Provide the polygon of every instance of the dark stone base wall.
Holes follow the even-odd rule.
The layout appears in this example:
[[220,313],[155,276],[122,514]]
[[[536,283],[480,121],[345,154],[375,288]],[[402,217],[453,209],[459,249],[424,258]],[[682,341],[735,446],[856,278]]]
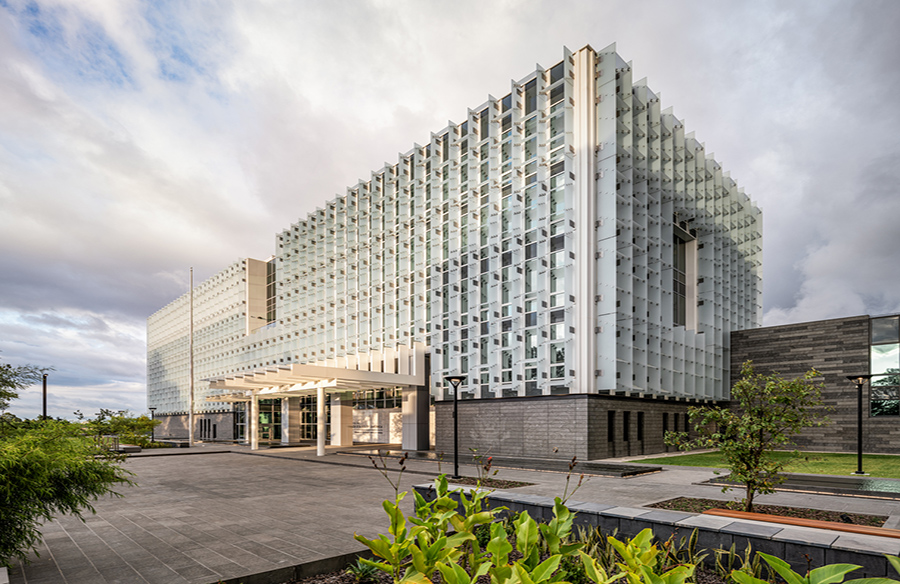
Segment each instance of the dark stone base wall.
[[[857,316],[845,318],[740,331],[731,334],[731,380],[733,385],[740,377],[741,364],[747,360],[752,360],[757,371],[763,373],[777,372],[786,378],[797,378],[813,367],[822,373],[824,384],[823,399],[830,412],[820,411],[821,416],[827,415],[831,422],[824,426],[805,430],[796,440],[797,447],[802,449],[839,452],[857,452],[857,390],[854,384],[845,378],[849,375],[869,373],[869,316]],[[863,389],[863,448],[866,453],[900,453],[900,420],[896,417],[869,417],[868,385]]]
[[[471,448],[490,455],[569,459],[575,455],[581,460],[588,460],[660,453],[677,450],[663,444],[663,413],[667,414],[669,431],[675,430],[675,414],[678,418],[678,430],[685,430],[687,409],[692,403],[663,400],[578,394],[566,396],[526,397],[459,401],[459,447],[462,458],[467,461]],[[436,439],[435,451],[444,453],[445,459],[453,453],[453,401],[442,401],[435,404]],[[608,423],[610,411],[614,412],[613,440],[609,441]],[[624,439],[624,412],[629,412],[628,440]],[[639,439],[639,412],[643,412],[643,440]]]
[[[230,412],[216,412],[214,413],[195,413],[194,418],[194,441],[234,441],[234,414]],[[180,439],[187,440],[189,436],[188,429],[188,414],[161,415],[157,414],[154,418],[162,423],[155,428],[155,437],[161,439]],[[200,420],[209,420],[209,430],[204,430],[205,427]],[[213,438],[213,424],[215,428],[215,438]]]

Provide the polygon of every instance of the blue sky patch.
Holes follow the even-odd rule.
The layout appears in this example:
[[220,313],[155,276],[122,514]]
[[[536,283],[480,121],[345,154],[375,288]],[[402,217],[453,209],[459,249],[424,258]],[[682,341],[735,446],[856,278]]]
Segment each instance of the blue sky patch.
[[22,31],[28,31],[21,39],[29,51],[38,57],[48,70],[63,78],[74,75],[78,80],[118,87],[130,86],[134,84],[128,60],[98,23],[84,19],[83,15],[63,8],[44,9],[37,3],[31,2],[18,12],[5,3],[1,6],[11,13],[14,19],[20,23]]

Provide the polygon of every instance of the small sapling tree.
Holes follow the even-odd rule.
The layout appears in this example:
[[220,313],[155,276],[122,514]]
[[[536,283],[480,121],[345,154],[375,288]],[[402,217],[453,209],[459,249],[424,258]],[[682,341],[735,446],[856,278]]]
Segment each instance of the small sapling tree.
[[813,380],[821,376],[814,368],[797,379],[787,380],[776,374],[765,375],[755,372],[751,362],[747,361],[742,365],[741,378],[732,388],[730,397],[737,407],[733,409],[725,407],[690,407],[688,413],[690,422],[699,437],[690,440],[686,432],[668,432],[665,439],[667,444],[677,446],[683,450],[702,448],[717,448],[724,457],[731,472],[731,479],[744,485],[746,490],[743,506],[745,511],[752,511],[754,498],[758,494],[771,494],[784,479],[781,472],[791,458],[775,458],[773,452],[790,446],[795,435],[805,428],[819,426],[829,422],[822,414],[821,383]]

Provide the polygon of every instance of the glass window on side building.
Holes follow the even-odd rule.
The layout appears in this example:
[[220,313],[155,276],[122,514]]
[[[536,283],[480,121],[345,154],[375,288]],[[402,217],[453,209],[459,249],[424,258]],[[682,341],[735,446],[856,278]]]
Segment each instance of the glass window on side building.
[[872,417],[889,416],[900,416],[900,316],[871,318],[870,335],[870,372],[872,376],[870,383],[870,413]]

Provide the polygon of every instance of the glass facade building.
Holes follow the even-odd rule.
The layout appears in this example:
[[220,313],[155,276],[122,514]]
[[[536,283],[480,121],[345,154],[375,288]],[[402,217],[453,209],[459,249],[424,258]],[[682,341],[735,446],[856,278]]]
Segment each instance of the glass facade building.
[[[278,235],[271,261],[242,260],[195,289],[195,389],[200,409],[229,409],[229,404],[205,401],[216,393],[205,380],[301,363],[340,363],[360,355],[386,354],[399,346],[425,346],[430,359],[428,389],[437,405],[452,397],[443,381],[444,375],[466,374],[459,398],[475,402],[582,395],[694,401],[726,399],[729,379],[728,339],[730,331],[758,326],[761,312],[761,212],[643,80],[633,80],[631,67],[612,47],[564,52],[562,61],[511,83],[510,92],[469,109],[465,118],[444,128]],[[148,402],[159,412],[185,412],[186,298],[181,297],[148,320]],[[635,422],[624,426],[644,429],[644,412],[636,412]]]

